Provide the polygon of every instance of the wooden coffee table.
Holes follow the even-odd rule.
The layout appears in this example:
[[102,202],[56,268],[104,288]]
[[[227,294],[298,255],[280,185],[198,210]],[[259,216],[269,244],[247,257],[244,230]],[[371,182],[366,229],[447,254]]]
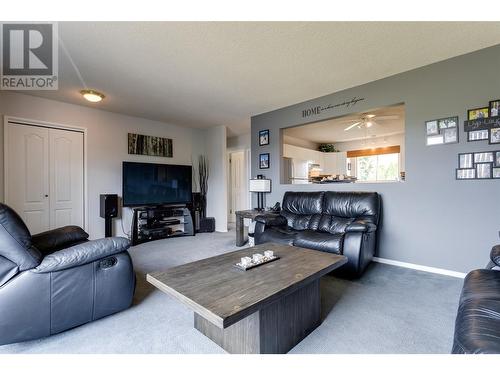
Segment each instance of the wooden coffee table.
[[[147,281],[166,293],[184,303],[194,310],[194,327],[230,353],[286,353],[316,328],[320,323],[320,278],[326,274],[346,263],[348,259],[343,256],[291,246],[268,243],[201,260],[147,275]],[[233,266],[241,257],[263,252],[271,249],[280,259],[246,271],[240,270]]]

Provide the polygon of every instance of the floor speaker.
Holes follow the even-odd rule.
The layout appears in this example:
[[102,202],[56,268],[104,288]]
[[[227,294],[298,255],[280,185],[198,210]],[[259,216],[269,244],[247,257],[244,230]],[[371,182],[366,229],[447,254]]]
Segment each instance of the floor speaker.
[[200,227],[199,232],[204,233],[214,232],[215,230],[215,218],[213,217],[206,217],[200,219]]
[[113,218],[118,216],[118,195],[116,194],[101,194],[100,197],[100,216],[103,218],[109,218],[107,217]]

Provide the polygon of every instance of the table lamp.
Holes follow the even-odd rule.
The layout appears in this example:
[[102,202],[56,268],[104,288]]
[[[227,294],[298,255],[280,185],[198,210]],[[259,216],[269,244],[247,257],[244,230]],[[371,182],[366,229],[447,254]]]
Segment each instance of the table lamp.
[[257,210],[264,210],[264,193],[271,193],[271,180],[263,178],[260,174],[257,178],[249,180],[249,191],[257,193],[258,206]]

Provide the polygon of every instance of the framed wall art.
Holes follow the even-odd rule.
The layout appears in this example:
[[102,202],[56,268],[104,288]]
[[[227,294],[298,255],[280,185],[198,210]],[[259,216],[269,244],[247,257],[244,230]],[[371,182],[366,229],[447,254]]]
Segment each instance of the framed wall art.
[[470,120],[474,120],[478,119],[487,118],[489,117],[489,107],[482,107],[480,108],[476,108],[468,110],[467,114],[468,112],[467,119]]
[[451,117],[443,118],[434,120],[426,121],[426,146],[445,144],[458,143],[458,116],[453,116]]
[[464,131],[467,132],[467,142],[487,140],[489,144],[500,144],[500,99],[490,101],[488,107],[475,108],[467,111],[467,120],[464,121]]
[[173,157],[173,150],[172,139],[131,133],[128,133],[128,154],[143,155],[151,156],[168,157]]
[[267,129],[268,130],[263,130],[259,131],[259,146],[268,145],[269,145],[269,130]]
[[458,154],[458,168],[456,168],[456,180],[472,180],[495,179],[500,178],[500,150],[495,151],[487,151],[464,153]]
[[489,102],[489,117],[493,117],[500,116],[500,99],[498,99]]
[[489,131],[489,144],[499,144],[500,142],[500,127],[496,128],[491,128]]
[[469,131],[468,134],[468,140],[469,142],[476,141],[487,140],[489,136],[489,134],[488,130],[477,130],[473,131]]
[[270,154],[268,153],[264,153],[259,155],[259,169],[268,169],[270,166]]

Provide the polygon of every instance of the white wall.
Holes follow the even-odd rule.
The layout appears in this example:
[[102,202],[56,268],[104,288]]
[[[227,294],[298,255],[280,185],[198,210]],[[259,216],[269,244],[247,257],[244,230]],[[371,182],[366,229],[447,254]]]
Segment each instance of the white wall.
[[[192,161],[202,149],[199,146],[202,130],[193,129],[104,111],[11,92],[0,92],[0,115],[12,116],[67,125],[79,126],[87,128],[88,211],[89,221],[88,232],[92,238],[104,237],[104,219],[99,217],[99,193],[116,193],[121,197],[122,183],[122,161],[135,161],[190,165]],[[127,150],[127,132],[132,132],[150,135],[166,137],[173,139],[173,157],[169,158],[128,155]],[[0,197],[3,202],[3,121],[1,121],[0,130]],[[125,231],[130,231],[131,213],[129,209],[124,210],[124,221]],[[115,235],[123,235],[120,219],[115,219],[114,230]]]
[[209,173],[207,199],[207,217],[215,217],[216,225],[216,231],[221,232],[227,232],[228,213],[227,202],[227,158],[226,154],[227,142],[227,130],[225,126],[218,126],[204,130],[205,136],[204,140],[205,144],[206,154],[209,160]]
[[318,151],[319,144],[318,143],[307,140],[294,137],[284,134],[283,135],[283,143],[285,144],[289,144],[295,146],[301,147],[313,150]]
[[247,134],[244,134],[228,138],[227,139],[227,151],[234,151],[249,150],[251,147],[251,138],[250,133],[245,133]]

